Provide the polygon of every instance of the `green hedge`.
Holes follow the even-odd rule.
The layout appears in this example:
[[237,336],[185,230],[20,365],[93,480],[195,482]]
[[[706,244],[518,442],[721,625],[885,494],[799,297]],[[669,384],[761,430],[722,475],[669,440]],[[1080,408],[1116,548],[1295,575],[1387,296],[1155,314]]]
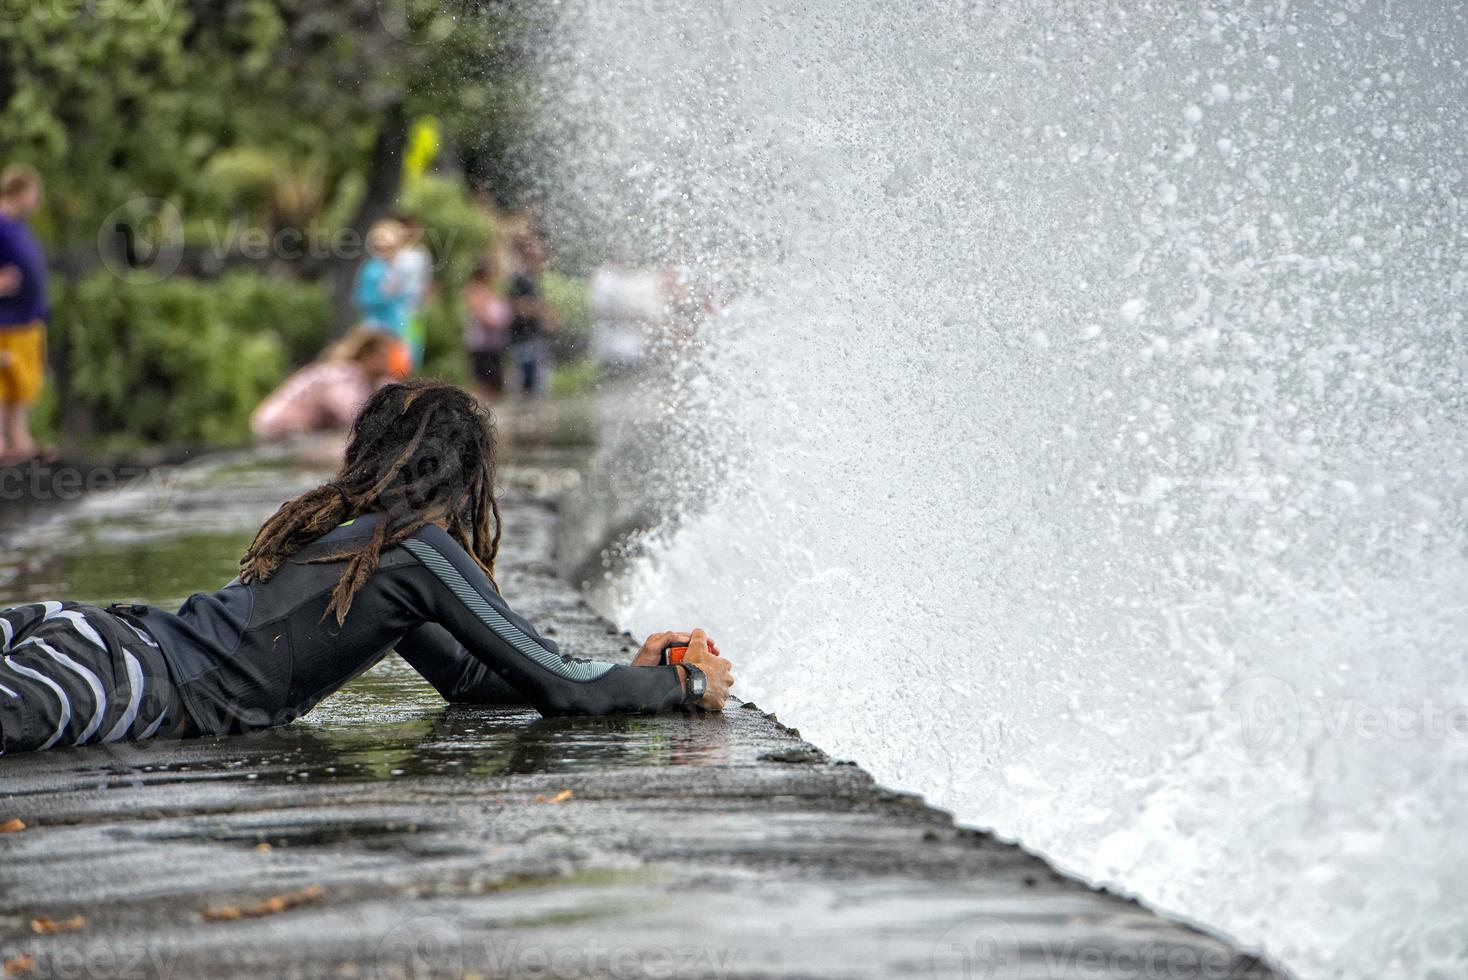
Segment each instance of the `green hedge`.
[[58,291],[50,338],[55,351],[52,362],[66,365],[55,411],[93,437],[115,442],[204,442],[227,445],[248,439],[248,414],[290,368],[314,358],[328,338],[330,327],[328,297],[320,287],[235,272],[210,282],[184,278],[137,284],[99,270]]
[[557,360],[563,362],[575,361],[587,356],[589,352],[590,319],[588,297],[588,285],[585,280],[548,270],[543,276],[543,290],[557,313],[558,329],[551,339],[552,350]]
[[424,311],[425,342],[424,361],[419,371],[422,375],[462,384],[468,381],[467,357],[463,345],[463,326],[466,313],[461,299],[456,290],[452,292],[441,291],[439,295]]
[[491,218],[472,201],[461,181],[429,174],[413,182],[402,194],[400,210],[418,217],[425,229],[424,243],[434,255],[435,281],[446,291],[457,291],[467,279],[479,259],[496,238],[496,228]]

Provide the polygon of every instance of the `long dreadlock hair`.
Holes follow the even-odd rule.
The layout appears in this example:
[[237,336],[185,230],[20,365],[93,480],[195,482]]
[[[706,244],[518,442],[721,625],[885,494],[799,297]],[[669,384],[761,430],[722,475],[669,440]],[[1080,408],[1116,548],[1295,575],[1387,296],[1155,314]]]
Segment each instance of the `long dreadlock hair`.
[[492,416],[462,389],[442,382],[418,380],[384,386],[371,397],[355,420],[343,464],[335,479],[288,501],[263,525],[241,560],[241,581],[267,581],[283,563],[302,548],[344,522],[375,511],[385,514],[366,543],[355,551],[315,558],[311,562],[347,562],[323,616],[334,614],[339,625],[343,623],[356,592],[378,568],[381,554],[429,523],[440,522],[491,578],[501,536],[500,514],[494,491],[494,436]]

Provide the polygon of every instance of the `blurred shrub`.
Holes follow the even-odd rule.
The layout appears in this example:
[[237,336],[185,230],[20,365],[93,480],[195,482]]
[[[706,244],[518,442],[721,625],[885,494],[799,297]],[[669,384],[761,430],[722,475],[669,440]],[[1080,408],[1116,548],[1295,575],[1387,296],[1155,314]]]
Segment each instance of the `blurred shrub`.
[[61,417],[92,435],[114,441],[234,443],[248,439],[248,414],[291,367],[313,358],[326,341],[329,321],[326,297],[320,287],[268,279],[243,272],[208,281],[178,278],[155,283],[128,282],[99,270],[59,292],[51,333],[56,362],[66,365],[59,392]]
[[456,293],[467,279],[477,261],[495,241],[496,229],[492,218],[472,200],[462,179],[428,175],[411,182],[402,194],[400,210],[418,218],[424,226],[424,243],[433,255],[435,280],[443,291]]
[[425,309],[425,347],[424,360],[420,373],[426,376],[462,384],[468,381],[467,357],[463,345],[463,319],[465,315],[462,302],[456,291],[442,293]]
[[552,351],[557,361],[568,362],[579,360],[589,353],[590,322],[587,283],[582,279],[547,270],[543,277],[543,289],[557,313],[559,323],[558,332],[551,337]]
[[464,311],[460,292],[477,262],[494,245],[498,233],[493,219],[471,198],[463,179],[427,174],[410,181],[402,194],[400,209],[419,218],[424,227],[424,243],[433,255],[436,294],[424,310],[425,341],[424,360],[420,374],[462,383],[468,376],[462,344]]
[[584,358],[575,361],[559,363],[554,368],[550,383],[550,394],[554,397],[567,397],[586,394],[594,390],[601,377],[600,366],[592,358]]

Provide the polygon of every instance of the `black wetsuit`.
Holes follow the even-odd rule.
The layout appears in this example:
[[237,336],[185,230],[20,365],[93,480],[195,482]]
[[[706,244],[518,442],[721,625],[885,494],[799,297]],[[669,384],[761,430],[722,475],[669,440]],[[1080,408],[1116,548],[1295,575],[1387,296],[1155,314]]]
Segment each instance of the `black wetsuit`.
[[[680,706],[685,691],[675,667],[635,668],[567,657],[509,608],[487,576],[451,535],[431,524],[381,555],[380,567],[356,593],[343,625],[324,613],[342,570],[342,562],[313,563],[308,560],[356,550],[382,517],[368,514],[323,536],[286,561],[267,582],[244,585],[237,581],[214,593],[192,595],[176,613],[142,605],[116,605],[105,611],[65,603],[22,629],[20,617],[1,659],[0,684],[16,694],[17,713],[29,700],[32,718],[22,725],[5,725],[6,697],[0,697],[0,726],[9,737],[23,727],[37,745],[8,744],[9,750],[95,741],[117,711],[97,699],[127,700],[125,657],[143,659],[145,651],[133,643],[125,654],[109,629],[99,613],[139,630],[138,640],[153,640],[197,732],[219,734],[274,727],[294,720],[395,649],[450,702],[528,703],[544,714],[599,714],[660,711]],[[94,663],[96,645],[114,648],[116,691]],[[52,729],[51,701],[76,719]],[[97,624],[96,643],[77,630],[88,618]],[[74,736],[89,713],[94,716],[89,739]]]

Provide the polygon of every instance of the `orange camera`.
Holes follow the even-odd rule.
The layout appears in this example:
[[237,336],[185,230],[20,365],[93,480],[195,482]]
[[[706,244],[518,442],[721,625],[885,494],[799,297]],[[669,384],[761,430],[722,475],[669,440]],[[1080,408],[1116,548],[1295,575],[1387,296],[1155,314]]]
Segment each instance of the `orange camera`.
[[674,665],[682,663],[686,656],[689,644],[683,641],[672,640],[663,648],[660,663],[662,665]]

